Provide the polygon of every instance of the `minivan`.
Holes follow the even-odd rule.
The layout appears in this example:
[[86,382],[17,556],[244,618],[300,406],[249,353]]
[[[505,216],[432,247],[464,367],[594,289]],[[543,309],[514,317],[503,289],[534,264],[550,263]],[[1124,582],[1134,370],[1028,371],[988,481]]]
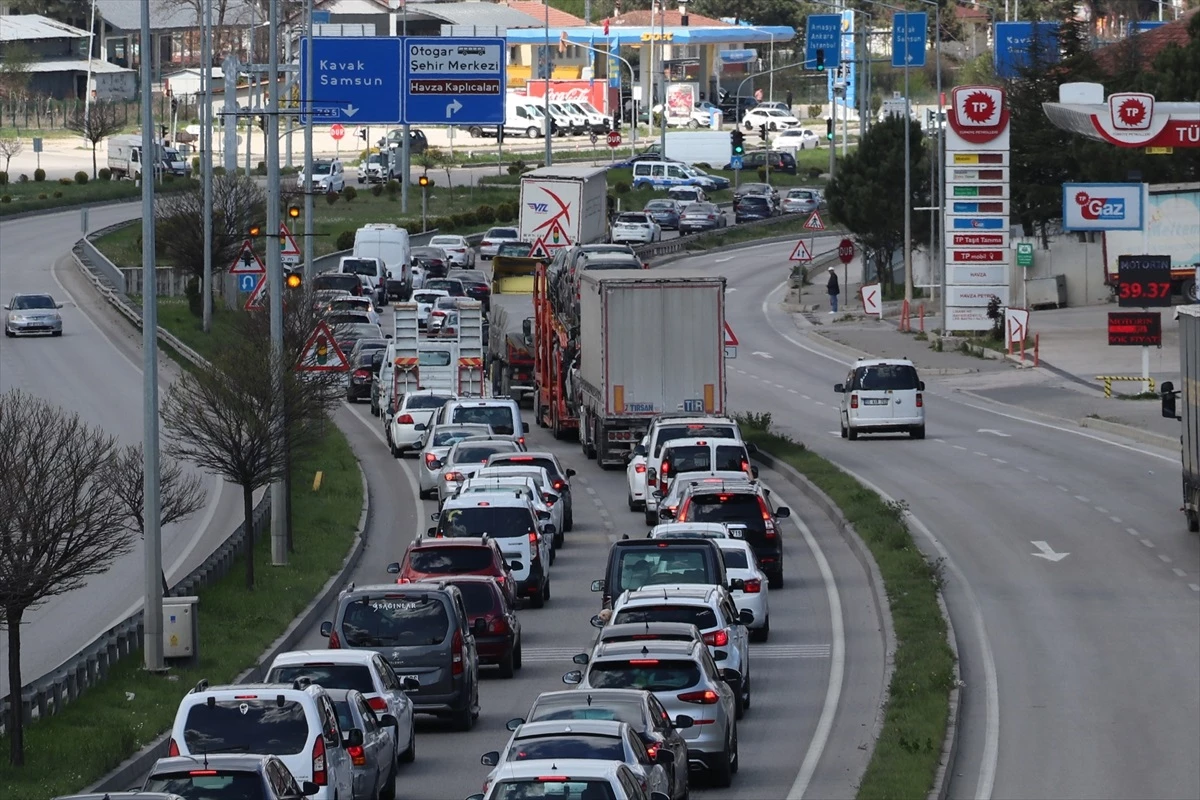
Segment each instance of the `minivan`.
[[835,384],[834,391],[842,395],[839,412],[842,438],[854,440],[862,433],[907,432],[913,439],[923,439],[925,435],[925,409],[923,401],[925,386],[912,362],[906,359],[859,359],[847,376],[845,383]]
[[602,608],[611,608],[613,599],[625,591],[636,590],[648,585],[708,584],[724,586],[730,590],[743,588],[741,580],[731,587],[720,549],[709,539],[651,539],[639,538],[618,540],[610,547],[604,579],[592,581],[591,591],[602,593]]
[[518,404],[509,398],[469,399],[465,398],[447,403],[439,409],[433,421],[435,425],[463,423],[476,423],[490,425],[496,434],[517,436],[520,443],[524,445],[524,434],[529,432],[529,424],[523,422]]
[[692,185],[700,183],[695,175],[686,164],[667,161],[644,161],[633,164],[633,186],[635,190],[642,188],[651,187],[657,189],[680,185]]
[[379,258],[373,257],[344,256],[339,259],[338,272],[346,274],[354,274],[364,278],[375,301],[384,306],[387,302],[386,279],[390,272],[385,270]]
[[379,276],[374,285],[382,285],[386,293],[386,282],[388,278],[402,281],[397,296],[401,301],[407,301],[413,289],[413,278],[411,266],[411,250],[408,231],[404,228],[388,223],[371,223],[356,230],[353,251],[354,258],[375,258],[382,262],[384,274]]

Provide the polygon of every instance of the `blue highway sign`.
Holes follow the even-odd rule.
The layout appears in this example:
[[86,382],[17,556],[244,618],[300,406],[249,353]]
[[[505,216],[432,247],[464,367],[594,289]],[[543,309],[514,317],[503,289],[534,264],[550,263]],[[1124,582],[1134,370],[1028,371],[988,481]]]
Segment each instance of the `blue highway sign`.
[[238,276],[239,282],[239,291],[247,293],[254,291],[261,276],[256,274],[242,274]]
[[996,76],[1002,79],[1014,79],[1020,77],[1022,72],[1033,67],[1040,69],[1060,62],[1059,35],[1060,22],[1000,22],[994,24],[994,67]]
[[926,51],[927,14],[923,12],[908,12],[906,13],[896,13],[893,18],[892,41],[892,66],[902,68],[906,66],[916,68],[924,67],[926,63]]
[[814,14],[808,16],[807,21],[805,49],[805,69],[815,69],[817,65],[817,50],[823,51],[825,69],[832,69],[840,66],[840,55],[842,31],[842,14]]
[[401,95],[401,62],[402,40],[397,37],[315,37],[311,45],[307,38],[302,40],[300,63],[300,98],[308,97],[307,76],[308,58],[313,58],[313,78],[311,112],[317,124],[341,123],[348,125],[399,124],[403,122]]
[[463,38],[441,37],[407,37],[403,44],[403,75],[402,88],[405,123],[412,124],[477,125],[503,125],[505,120],[506,66],[506,43],[504,38],[479,37]]

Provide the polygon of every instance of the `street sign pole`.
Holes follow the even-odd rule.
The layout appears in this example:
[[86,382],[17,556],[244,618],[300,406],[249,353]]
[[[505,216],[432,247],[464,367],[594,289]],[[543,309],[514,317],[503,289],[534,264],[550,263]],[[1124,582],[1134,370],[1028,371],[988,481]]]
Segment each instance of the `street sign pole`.
[[[282,225],[280,203],[279,112],[279,0],[270,0],[268,10],[269,43],[268,76],[269,82],[266,115],[267,138],[264,156],[267,172],[266,229],[269,235],[279,236]],[[286,430],[286,418],[283,406],[284,389],[283,314],[283,275],[280,245],[267,245],[267,269],[271,348],[271,364],[274,400],[273,406],[279,431]],[[282,447],[284,465],[281,478],[271,483],[271,557],[273,566],[287,566],[289,559],[288,499],[290,486],[287,447],[281,436],[272,445]]]
[[[310,285],[310,281],[315,277],[314,250],[315,210],[312,186],[314,135],[313,126],[314,122],[312,89],[314,80],[313,69],[313,59],[309,58],[305,64],[302,78],[303,88],[301,99],[301,108],[304,113],[304,209],[304,265],[305,285]],[[313,35],[314,0],[306,0],[306,15],[307,39],[311,44]]]

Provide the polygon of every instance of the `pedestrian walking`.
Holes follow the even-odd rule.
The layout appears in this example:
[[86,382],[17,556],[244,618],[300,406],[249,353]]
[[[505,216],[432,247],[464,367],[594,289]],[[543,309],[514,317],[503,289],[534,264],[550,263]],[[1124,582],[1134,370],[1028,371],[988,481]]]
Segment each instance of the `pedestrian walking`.
[[792,90],[789,89],[786,94],[786,100],[785,100],[789,113],[791,112],[793,105],[793,95]]
[[836,314],[838,309],[838,301],[840,292],[840,288],[835,267],[831,266],[828,268],[829,276],[826,289],[830,299],[830,314]]

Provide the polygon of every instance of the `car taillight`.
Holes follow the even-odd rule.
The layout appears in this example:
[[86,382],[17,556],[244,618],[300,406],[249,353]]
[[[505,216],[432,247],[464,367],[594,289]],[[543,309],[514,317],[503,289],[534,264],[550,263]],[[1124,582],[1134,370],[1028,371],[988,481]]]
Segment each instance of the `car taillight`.
[[410,415],[406,413],[398,416],[396,420],[396,424],[407,425],[414,424],[414,420]]
[[638,474],[642,474],[646,472],[646,467],[644,463],[640,463],[635,466],[635,472]]
[[720,647],[728,645],[729,638],[726,630],[722,629],[716,631],[710,632],[703,635],[703,639],[707,645]]
[[566,486],[565,482],[561,480],[556,480],[551,484],[556,491],[561,492]]
[[857,394],[851,394],[850,401],[850,408],[857,409],[859,406],[859,399]]
[[765,534],[765,538],[770,539],[776,538],[777,533],[772,513],[764,500],[760,496],[759,500],[760,510],[764,522]]
[[690,703],[701,704],[716,704],[719,700],[719,693],[710,689],[706,690],[682,693],[677,696],[679,700]]
[[319,735],[314,744],[312,752],[312,782],[319,786],[327,785],[326,756],[324,737]]
[[354,374],[355,377],[364,378],[368,378],[372,375],[369,369],[357,369]]
[[351,745],[346,748],[348,756],[349,755],[354,766],[366,766],[366,761],[363,746]]
[[750,579],[744,581],[744,587],[743,591],[746,593],[761,593],[761,581],[758,579]]
[[332,631],[330,635],[329,640],[329,649],[341,649],[340,639],[336,631]]
[[549,506],[552,506],[556,500],[555,496],[549,493],[542,493],[542,499],[545,504]]
[[381,712],[387,712],[387,702],[380,696],[375,696],[368,700],[368,704],[373,710]]
[[660,470],[660,475],[659,490],[665,494],[667,492],[668,484],[668,479],[671,467],[669,463],[665,461],[661,463]]
[[452,471],[445,475],[445,481],[452,481],[456,482],[464,480],[463,474],[456,471]]
[[180,756],[180,749],[173,737],[169,740],[168,757],[176,757]]
[[490,634],[504,635],[510,632],[509,626],[506,619],[502,616],[489,619],[487,625],[487,632]]
[[923,397],[921,393],[917,393],[916,398],[916,407],[923,407]]
[[464,668],[464,642],[461,630],[456,630],[452,642],[452,675],[459,676],[463,674]]
[[424,459],[425,459],[425,463],[428,468],[433,469],[432,464],[437,461],[436,455],[432,453],[426,453]]
[[661,745],[657,743],[647,746],[647,754],[651,760],[656,758]]
[[538,534],[534,532],[530,532],[528,535],[529,548],[531,561],[535,561],[539,559],[540,555],[538,549]]

